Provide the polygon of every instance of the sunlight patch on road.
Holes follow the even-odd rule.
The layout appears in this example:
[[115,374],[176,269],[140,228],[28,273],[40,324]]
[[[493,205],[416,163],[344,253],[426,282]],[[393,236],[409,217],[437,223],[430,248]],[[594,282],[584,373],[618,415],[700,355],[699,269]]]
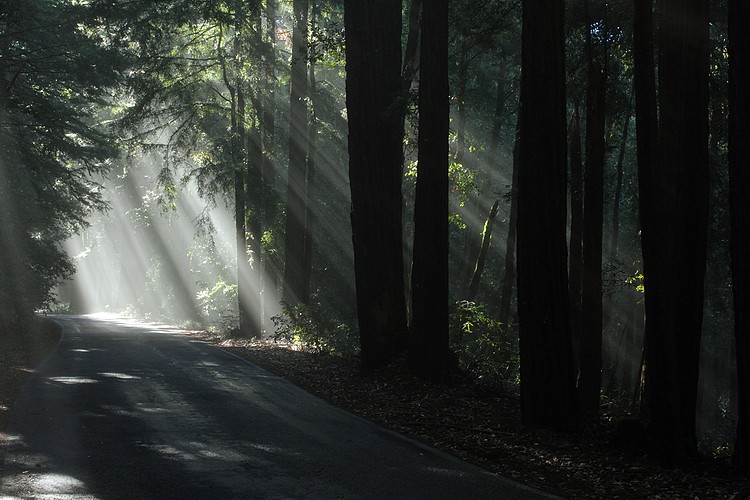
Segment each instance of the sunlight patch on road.
[[25,470],[9,481],[10,477],[6,476],[2,485],[3,491],[0,499],[5,500],[26,498],[63,500],[67,499],[86,500],[93,500],[97,498],[89,493],[85,484],[81,481],[71,476],[58,473],[39,473],[33,470]]
[[169,444],[141,444],[140,446],[156,452],[169,458],[190,461],[194,461],[198,459],[196,455],[187,451],[181,450]]
[[85,487],[84,483],[70,476],[56,473],[48,473],[40,476],[40,477],[35,483],[43,493],[66,493],[70,494],[85,491]]
[[22,442],[22,439],[20,435],[0,432],[0,444],[7,445],[14,445]]
[[173,413],[173,410],[161,407],[148,407],[144,408],[139,408],[139,411],[145,413],[158,414]]
[[194,465],[200,470],[204,470],[207,466],[206,460],[234,463],[253,463],[258,466],[268,466],[272,463],[259,457],[249,457],[226,446],[225,443],[207,443],[191,441],[177,445],[167,444],[137,444],[140,446],[160,454],[174,460],[180,460],[188,462],[201,462],[202,465]]
[[126,380],[137,380],[141,377],[126,374],[122,373],[106,372],[101,372],[97,374],[104,377]]
[[124,320],[125,318],[121,315],[115,313],[105,312],[98,312],[84,315],[84,317],[95,319],[108,321],[117,320]]
[[79,377],[50,377],[49,380],[59,383],[67,385],[86,384],[94,384],[100,382],[91,378]]
[[247,445],[251,448],[265,452],[270,454],[274,454],[292,456],[301,456],[301,453],[297,452],[291,452],[280,447],[266,444],[255,443]]

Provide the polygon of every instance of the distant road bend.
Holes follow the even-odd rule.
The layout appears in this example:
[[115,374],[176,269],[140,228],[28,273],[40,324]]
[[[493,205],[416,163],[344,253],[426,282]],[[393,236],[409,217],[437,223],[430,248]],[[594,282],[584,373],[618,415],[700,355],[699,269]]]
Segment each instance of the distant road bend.
[[54,316],[64,329],[62,340],[48,359],[38,368],[15,407],[8,438],[1,450],[0,499],[31,498],[70,499],[164,499],[336,498],[415,499],[461,498],[474,499],[552,498],[375,425],[328,404],[251,363],[171,329],[113,318]]

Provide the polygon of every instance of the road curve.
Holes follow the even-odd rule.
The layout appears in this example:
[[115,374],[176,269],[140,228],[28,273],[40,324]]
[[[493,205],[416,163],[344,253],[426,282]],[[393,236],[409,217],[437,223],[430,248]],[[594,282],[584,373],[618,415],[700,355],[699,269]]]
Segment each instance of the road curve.
[[244,360],[168,328],[116,319],[103,320],[91,317],[54,316],[63,327],[63,338],[48,359],[38,368],[15,406],[13,420],[1,451],[0,498],[81,499],[245,499],[260,498],[327,499],[552,498],[375,425],[328,404],[288,382]]

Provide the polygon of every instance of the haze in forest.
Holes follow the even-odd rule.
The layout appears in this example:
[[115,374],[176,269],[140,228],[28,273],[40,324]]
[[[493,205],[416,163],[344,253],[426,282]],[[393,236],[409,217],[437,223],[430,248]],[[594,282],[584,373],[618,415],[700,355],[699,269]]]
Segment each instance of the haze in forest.
[[[326,353],[359,356],[367,373],[402,357],[424,379],[445,384],[458,371],[491,389],[519,395],[526,424],[567,428],[632,415],[649,431],[669,429],[666,415],[680,414],[679,432],[662,443],[667,463],[682,463],[694,450],[720,457],[732,451],[747,376],[736,364],[735,303],[730,241],[740,202],[730,196],[730,117],[729,66],[745,49],[729,51],[729,3],[658,1],[656,8],[622,0],[603,2],[521,1],[381,2],[314,0],[129,2],[21,0],[0,10],[2,135],[3,260],[0,317],[4,326],[24,321],[32,311],[119,314],[246,338],[271,336]],[[669,13],[678,12],[697,35],[687,35]],[[659,405],[658,390],[676,400]],[[649,178],[646,165],[664,166]]]

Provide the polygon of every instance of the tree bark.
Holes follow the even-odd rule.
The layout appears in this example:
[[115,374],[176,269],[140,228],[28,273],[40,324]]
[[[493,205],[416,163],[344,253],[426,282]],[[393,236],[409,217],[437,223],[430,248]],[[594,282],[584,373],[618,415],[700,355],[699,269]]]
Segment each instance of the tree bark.
[[[249,299],[250,295],[247,286],[250,281],[250,269],[248,259],[246,233],[247,228],[246,219],[246,182],[247,178],[244,120],[244,95],[242,89],[242,82],[239,72],[239,64],[229,67],[224,53],[225,49],[220,42],[216,52],[220,61],[224,83],[230,93],[230,130],[231,158],[234,169],[235,232],[236,252],[237,284],[238,323],[237,336],[246,337],[253,335],[251,326],[252,314]],[[241,14],[242,10],[241,2],[237,2],[235,6],[235,26],[234,51],[241,60],[240,34],[242,30]]]
[[[307,298],[307,304],[310,300],[314,238],[315,214],[314,210],[316,165],[317,157],[317,136],[318,132],[317,113],[317,100],[318,102],[316,75],[316,55],[310,55],[308,71],[308,85],[310,105],[310,115],[307,133],[307,160],[305,185],[304,242],[304,246],[302,266],[303,274],[301,281],[302,288],[301,295]],[[311,0],[311,29],[316,30],[318,15],[318,4],[316,0]]]
[[[584,175],[582,306],[582,327],[579,346],[578,367],[578,397],[582,419],[590,423],[598,421],[602,374],[602,256],[603,230],[603,199],[605,152],[606,84],[606,47],[594,46],[591,34],[594,18],[589,17],[587,34],[588,56],[588,84],[586,118],[586,157]],[[607,16],[596,17],[597,21]]]
[[[263,187],[261,194],[262,226],[266,228],[272,228],[277,217],[278,212],[277,199],[277,182],[278,174],[275,160],[276,116],[276,75],[275,71],[276,63],[276,0],[266,0],[266,7],[265,16],[266,22],[264,72],[262,107],[261,135],[263,158],[261,173]],[[282,266],[276,262],[272,255],[262,251],[261,258],[263,301],[263,319],[264,325],[268,323],[278,307],[276,303],[279,292],[280,272]],[[269,298],[275,302],[269,304]]]
[[[656,86],[653,38],[654,34],[652,0],[634,0],[633,40],[635,109],[639,197],[639,223],[641,230],[641,244],[644,274],[649,277],[649,284],[656,285],[657,275],[650,273],[650,264],[654,259],[655,236],[659,234],[655,225],[656,221],[649,216],[659,209],[654,205],[657,199],[656,180],[655,175],[658,134]],[[649,297],[660,287],[654,286],[644,289],[644,300],[645,316],[650,317],[657,313],[654,309],[655,301]],[[645,421],[649,421],[649,410],[646,401],[649,397],[644,391],[641,395],[640,417]],[[644,328],[644,361],[647,347],[645,341],[651,334],[651,323],[647,321]],[[644,378],[647,367],[642,363],[639,379]],[[637,383],[636,388],[646,390],[645,384]]]
[[513,166],[508,229],[504,267],[505,271],[502,287],[498,318],[500,322],[505,325],[509,325],[511,321],[511,298],[513,290],[513,285],[516,280],[516,259],[515,255],[517,236],[518,204],[518,189],[519,157],[519,128],[517,124],[513,152]]
[[406,337],[407,324],[405,304],[402,244],[402,199],[401,194],[403,121],[398,104],[402,88],[401,65],[401,0],[384,0],[376,3],[357,0],[345,0],[345,15],[347,70],[346,87],[349,130],[349,168],[352,203],[351,214],[359,329],[363,369],[367,371],[386,364],[400,348]]
[[644,395],[651,430],[659,456],[665,464],[682,464],[697,453],[695,418],[701,331],[703,316],[703,298],[708,218],[709,171],[708,166],[708,81],[709,67],[708,0],[661,0],[658,4],[659,88],[658,169],[654,169],[648,179],[653,184],[642,213],[644,253],[644,283],[646,294],[646,369]]
[[521,418],[527,425],[573,429],[578,422],[570,326],[566,239],[567,189],[566,146],[564,2],[560,0],[523,0],[523,11],[519,188],[518,193],[518,294],[520,329]]
[[491,241],[493,228],[499,205],[499,200],[495,200],[491,208],[482,233],[481,246],[480,251],[477,257],[476,262],[468,290],[466,300],[473,301],[478,293],[480,283]]
[[571,129],[569,137],[570,145],[570,203],[571,207],[569,251],[569,288],[571,308],[571,329],[574,348],[574,362],[577,372],[579,363],[580,342],[582,326],[582,287],[583,253],[583,213],[584,195],[583,172],[583,161],[581,139],[581,124],[578,101],[576,101],[571,121]]
[[616,180],[615,189],[612,212],[612,229],[610,243],[610,260],[615,260],[618,256],[619,237],[620,227],[620,206],[622,198],[622,190],[624,178],[624,160],[627,147],[632,112],[630,100],[626,110],[616,167]]
[[289,304],[309,304],[309,283],[304,282],[309,276],[305,269],[304,255],[306,241],[305,227],[306,199],[306,183],[308,124],[307,98],[309,92],[307,78],[308,51],[307,46],[307,24],[308,0],[293,0],[293,14],[294,20],[292,40],[289,135],[289,164],[287,186],[284,276],[284,300]]
[[510,312],[511,297],[513,294],[513,285],[516,281],[516,247],[518,220],[518,179],[519,159],[520,153],[519,149],[520,145],[519,134],[520,130],[518,120],[516,122],[516,137],[513,143],[513,170],[510,189],[510,212],[508,215],[508,236],[505,241],[505,275],[503,278],[503,286],[500,296],[500,309],[498,313],[498,320],[505,325],[510,325],[511,321]]
[[729,148],[732,276],[735,314],[735,333],[737,364],[738,410],[738,424],[732,464],[744,475],[750,474],[750,195],[750,125],[747,118],[750,114],[750,96],[747,91],[750,81],[750,4],[742,0],[729,0]]
[[448,215],[448,135],[449,131],[448,42],[448,0],[425,0],[422,17],[419,98],[418,172],[415,202],[414,253],[412,271],[412,314],[411,331],[412,339],[410,357],[412,366],[422,377],[435,382],[445,381],[450,367],[450,358],[448,328],[449,323],[448,306],[449,300],[448,277],[449,226]]
[[408,15],[408,28],[407,39],[404,54],[404,58],[402,72],[402,111],[405,117],[407,107],[409,100],[409,92],[413,82],[418,66],[420,30],[420,20],[423,0],[411,0]]

